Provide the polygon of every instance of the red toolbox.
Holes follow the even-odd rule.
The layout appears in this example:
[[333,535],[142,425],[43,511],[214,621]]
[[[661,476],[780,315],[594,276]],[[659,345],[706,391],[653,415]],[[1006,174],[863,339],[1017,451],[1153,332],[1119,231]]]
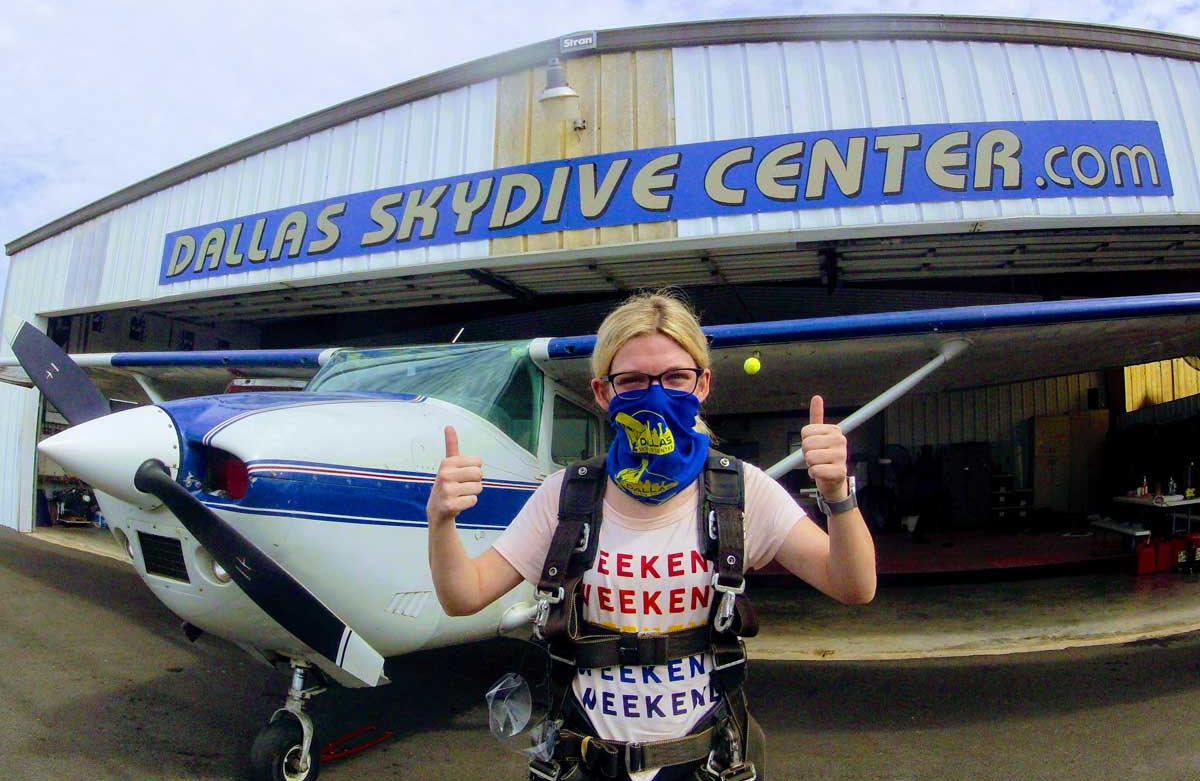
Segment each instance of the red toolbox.
[[1173,555],[1174,542],[1173,538],[1159,538],[1154,542],[1155,548],[1156,561],[1155,572],[1167,572],[1172,570],[1174,566],[1174,553]]
[[1156,570],[1156,552],[1154,543],[1150,538],[1146,538],[1145,541],[1136,545],[1133,561],[1133,570],[1135,575],[1153,574]]

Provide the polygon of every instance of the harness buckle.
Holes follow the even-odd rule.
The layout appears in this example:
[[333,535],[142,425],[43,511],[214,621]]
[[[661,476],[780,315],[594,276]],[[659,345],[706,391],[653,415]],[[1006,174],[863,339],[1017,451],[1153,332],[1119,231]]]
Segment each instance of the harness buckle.
[[639,635],[631,633],[622,632],[618,637],[617,642],[617,649],[618,659],[621,665],[632,667],[639,664],[640,650],[639,645]]
[[720,745],[711,750],[704,770],[719,781],[756,781],[757,775],[754,763],[744,761],[741,746],[741,742],[736,732],[727,721],[719,731],[720,738],[727,748],[728,761],[723,771],[717,767],[718,756]]
[[714,573],[712,580],[712,585],[715,591],[721,593],[721,599],[714,620],[714,627],[717,632],[722,633],[726,632],[731,628],[735,614],[736,597],[744,593],[745,589],[745,577],[741,578],[740,583],[736,586],[729,586],[721,583],[719,573]]
[[553,651],[548,649],[547,651],[548,655],[552,661],[567,665],[573,667],[576,665],[576,658],[569,658],[557,655]]
[[[715,508],[710,508],[708,515],[708,520],[707,529],[710,540],[714,541],[718,541],[719,537],[718,528],[718,522]],[[744,511],[739,511],[740,518],[744,523],[745,515]],[[713,503],[711,496],[708,501],[710,505]]]
[[660,665],[668,662],[668,634],[649,632],[635,633],[623,632],[617,636],[617,655],[619,663],[624,666]]
[[745,663],[746,659],[745,654],[741,653],[732,661],[719,664],[714,655],[713,670],[718,672],[726,670]]
[[559,781],[562,770],[558,762],[554,761],[545,761],[534,759],[529,762],[529,777],[531,781]]
[[537,610],[534,621],[535,632],[538,637],[542,637],[542,630],[545,626],[549,616],[551,606],[559,603],[565,598],[565,590],[562,586],[558,586],[556,593],[539,589],[536,593],[537,606]]
[[586,523],[583,525],[582,538],[578,545],[572,551],[576,553],[581,553],[587,550],[590,540],[590,524]]
[[562,601],[565,596],[565,587],[559,586],[555,592],[548,591],[540,589],[536,591],[536,599],[540,602],[545,602],[548,604],[556,604]]
[[721,781],[757,781],[756,767],[751,763],[746,763],[736,766],[729,767],[722,771],[715,767],[714,761],[715,749],[710,755],[705,770],[711,778]]
[[642,751],[643,744],[639,742],[630,742],[625,744],[625,768],[630,773],[639,772],[642,768],[642,763],[644,758]]

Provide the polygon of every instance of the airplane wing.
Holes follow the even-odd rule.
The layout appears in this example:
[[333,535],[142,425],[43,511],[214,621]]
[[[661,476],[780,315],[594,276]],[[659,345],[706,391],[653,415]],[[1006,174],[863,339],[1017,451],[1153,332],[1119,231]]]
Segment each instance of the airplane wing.
[[[956,390],[1130,365],[1185,355],[1200,354],[1200,293],[1168,294],[961,307],[713,326],[705,327],[712,349],[716,381],[707,407],[710,413],[733,414],[804,408],[813,393],[822,393],[841,406],[854,407],[865,403],[931,359],[948,340],[967,339],[971,346],[912,389],[916,392]],[[234,377],[310,378],[338,348],[319,349],[109,353],[71,355],[109,398],[140,399],[145,395],[137,376],[168,398],[221,393]],[[594,336],[535,339],[531,353],[544,370],[586,394]],[[33,384],[13,359],[0,359],[0,381]],[[763,369],[754,376],[741,370],[744,359],[757,353]]]
[[[310,379],[338,348],[318,349],[95,353],[74,354],[70,356],[85,371],[106,397],[113,399],[135,400],[154,399],[151,391],[166,399],[222,393],[233,379],[262,378],[304,380]],[[32,387],[33,383],[15,359],[0,359],[0,381]]]
[[[750,413],[805,408],[811,395],[820,393],[842,408],[863,405],[937,356],[942,345],[958,338],[969,342],[967,349],[915,385],[914,392],[957,390],[1124,366],[1200,353],[1200,293],[1187,293],[962,307],[705,327],[713,353],[714,384],[706,409],[712,414]],[[594,336],[538,340],[532,353],[545,370],[570,385],[586,388]],[[744,359],[758,353],[763,367],[757,375],[747,375],[742,369]]]

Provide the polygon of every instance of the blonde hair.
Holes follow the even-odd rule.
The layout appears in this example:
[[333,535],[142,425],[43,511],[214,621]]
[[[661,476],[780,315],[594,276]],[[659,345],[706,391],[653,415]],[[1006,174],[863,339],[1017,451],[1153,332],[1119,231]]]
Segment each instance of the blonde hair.
[[[707,339],[702,330],[697,316],[678,290],[667,288],[652,292],[642,292],[628,298],[605,318],[598,330],[591,358],[593,377],[602,378],[609,373],[616,354],[627,341],[634,338],[661,333],[671,338],[687,352],[701,369],[711,369],[711,360]],[[716,439],[706,423],[697,415],[695,429]]]

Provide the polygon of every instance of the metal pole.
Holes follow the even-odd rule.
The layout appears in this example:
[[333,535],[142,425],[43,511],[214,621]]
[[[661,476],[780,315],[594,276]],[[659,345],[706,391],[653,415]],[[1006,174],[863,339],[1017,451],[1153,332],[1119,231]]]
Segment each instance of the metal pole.
[[[965,339],[953,339],[945,342],[939,348],[939,355],[911,374],[844,419],[839,425],[843,433],[848,434],[906,393],[933,372],[962,353],[971,343]],[[806,466],[803,450],[797,450],[765,470],[768,475],[777,479],[793,469]]]
[[129,372],[134,379],[154,404],[161,404],[165,399],[157,387],[149,377],[137,372]]

